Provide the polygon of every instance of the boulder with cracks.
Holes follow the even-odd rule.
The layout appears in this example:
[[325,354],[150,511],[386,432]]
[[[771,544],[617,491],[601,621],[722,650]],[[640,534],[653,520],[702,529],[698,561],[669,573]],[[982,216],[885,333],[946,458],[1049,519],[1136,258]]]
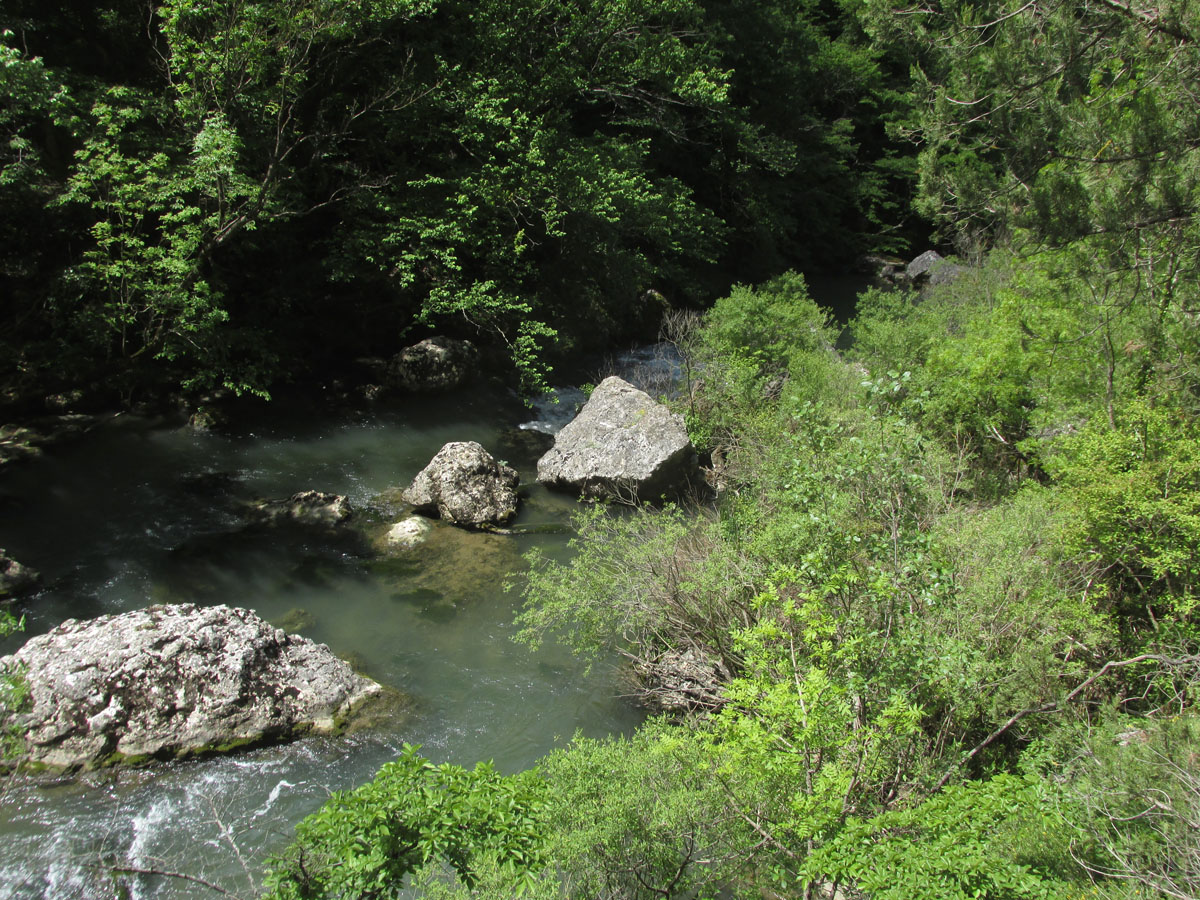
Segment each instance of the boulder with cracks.
[[381,691],[380,685],[355,673],[325,646],[273,627],[249,610],[218,606],[205,608],[184,604],[159,606],[84,621],[68,620],[48,633],[31,639],[14,655],[0,659],[0,670],[17,671],[29,690],[26,702],[17,711],[0,709],[0,726],[14,726],[25,735],[18,757],[7,761],[28,767],[61,770],[87,769],[117,763],[183,757],[294,737],[310,731],[335,732],[358,705]]
[[538,462],[538,480],[554,488],[576,492],[590,498],[632,502],[650,500],[682,490],[698,473],[698,459],[682,418],[617,376],[611,376],[599,384],[577,417],[556,435],[555,444]]
[[519,480],[516,471],[498,462],[478,443],[470,441],[446,443],[405,491],[402,497],[419,511],[437,515],[450,523],[474,527],[494,526],[506,522],[515,515],[518,501],[516,490]]

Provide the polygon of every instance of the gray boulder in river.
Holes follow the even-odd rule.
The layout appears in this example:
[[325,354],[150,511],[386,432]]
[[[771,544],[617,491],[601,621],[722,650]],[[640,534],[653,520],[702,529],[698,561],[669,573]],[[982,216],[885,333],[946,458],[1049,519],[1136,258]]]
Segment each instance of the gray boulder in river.
[[474,527],[501,524],[515,516],[518,501],[516,490],[519,480],[515,470],[498,462],[477,442],[451,442],[445,444],[403,493],[403,499],[422,512],[435,513],[448,522]]
[[387,364],[387,380],[395,387],[414,392],[431,392],[448,390],[462,385],[477,372],[479,364],[479,354],[474,345],[467,341],[438,336],[427,339],[404,349]]
[[612,375],[597,386],[577,417],[556,435],[555,444],[538,462],[538,481],[554,488],[578,492],[587,497],[623,501],[651,500],[681,490],[698,471],[697,455],[689,439],[683,418],[620,378]]
[[0,708],[0,725],[16,725],[25,735],[24,752],[15,762],[58,769],[76,769],[229,750],[241,745],[292,738],[308,731],[336,731],[359,704],[382,690],[379,684],[356,674],[325,646],[271,626],[251,611],[220,606],[205,608],[184,604],[159,606],[84,621],[68,620],[46,634],[31,639],[14,655],[0,659],[0,670],[20,666],[29,689],[28,704],[15,714]]

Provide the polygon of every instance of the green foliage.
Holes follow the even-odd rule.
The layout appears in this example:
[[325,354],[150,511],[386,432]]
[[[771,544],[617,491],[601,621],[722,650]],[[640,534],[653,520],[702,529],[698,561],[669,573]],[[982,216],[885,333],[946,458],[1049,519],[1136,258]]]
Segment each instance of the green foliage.
[[[1081,246],[1043,253],[1020,260],[1007,251],[994,251],[978,271],[965,274],[952,284],[930,289],[919,298],[875,291],[864,296],[852,326],[856,356],[869,369],[878,402],[921,424],[924,430],[964,457],[978,459],[1000,490],[1012,488],[1027,474],[1042,475],[1042,466],[1064,434],[1091,420],[1115,426],[1120,405],[1132,396],[1161,397],[1185,415],[1191,415],[1189,393],[1178,388],[1189,379],[1198,357],[1175,341],[1162,308],[1155,306],[1136,274],[1110,269],[1097,262],[1090,247]],[[1152,365],[1148,355],[1170,343],[1172,364]],[[886,378],[901,382],[893,392],[877,390]],[[986,491],[987,485],[976,482],[973,489]]]
[[987,509],[959,509],[939,518],[932,537],[951,585],[941,596],[931,595],[922,614],[921,637],[927,674],[925,703],[945,711],[963,734],[982,734],[1002,725],[1014,710],[1042,706],[1085,677],[1095,658],[1117,649],[1113,625],[1104,613],[1107,597],[1096,583],[1097,569],[1063,545],[1062,536],[1068,519],[1062,494],[1028,485],[1007,501]]
[[784,391],[808,399],[830,391],[839,373],[832,350],[835,334],[829,313],[811,299],[803,276],[792,271],[758,287],[736,286],[705,314],[700,334],[686,349],[693,365],[701,374],[703,388],[685,412],[690,434],[698,446],[731,448],[739,443],[769,444],[775,423],[774,403]]
[[1035,778],[999,775],[983,781],[953,787],[910,808],[898,809],[872,818],[851,820],[837,838],[811,853],[802,865],[808,878],[851,884],[879,900],[1028,900],[1081,896],[1086,881],[1078,875],[1066,882],[1057,870],[1070,854],[1058,817],[1053,813],[1049,786]]
[[870,221],[894,214],[895,178],[875,173],[875,161],[893,153],[868,114],[890,80],[849,11],[778,3],[713,4],[695,0],[560,3],[409,0],[289,0],[282,4],[164,0],[147,16],[136,2],[56,16],[25,0],[4,13],[3,83],[13,97],[0,114],[2,185],[25,215],[38,215],[44,244],[3,263],[20,287],[25,372],[70,352],[73,379],[125,369],[131,383],[162,377],[199,389],[214,384],[263,389],[282,359],[310,358],[314,343],[332,358],[388,352],[410,327],[450,328],[507,350],[526,387],[537,388],[549,356],[653,326],[658,308],[646,296],[699,301],[742,271],[756,278],[779,272],[789,260],[829,256],[808,246],[819,236],[848,255]]
[[669,505],[660,511],[643,508],[627,512],[596,506],[576,514],[575,556],[566,564],[557,563],[534,551],[530,554],[530,573],[522,591],[526,603],[517,621],[521,629],[518,639],[535,646],[549,635],[555,635],[591,662],[614,649],[638,661],[651,661],[664,651],[699,646],[730,663],[735,662],[730,630],[749,615],[746,586],[754,576],[740,568],[738,559],[715,551],[721,542],[716,523],[694,512]]
[[1197,74],[1196,13],[1188,4],[1142,13],[1109,4],[1080,9],[1068,4],[999,2],[983,4],[942,2],[905,17],[883,15],[910,41],[919,60],[913,87],[920,102],[910,123],[921,134],[921,201],[927,211],[962,231],[997,225],[1025,224],[1049,239],[1059,241],[1105,232],[1115,235],[1158,229],[1174,218],[1194,212],[1197,124],[1175,112],[1185,107]]
[[[20,667],[15,666],[11,668],[0,668],[0,765],[19,754],[23,749],[24,737],[18,726],[8,721],[11,716],[22,709],[28,700],[29,694],[28,686]],[[24,630],[24,619],[15,618],[7,608],[0,606],[0,638],[6,637],[15,632]]]
[[1117,3],[1082,7],[1042,2],[935,3],[911,15],[893,16],[891,3],[871,3],[873,26],[890,39],[907,42],[916,63],[909,133],[921,140],[919,204],[969,247],[988,237],[1032,258],[1017,321],[1034,349],[1052,352],[1053,370],[1080,384],[1081,368],[1105,375],[1110,423],[1117,379],[1128,372],[1196,409],[1195,278],[1180,275],[1195,269],[1200,136],[1194,117],[1178,114],[1189,106],[1200,71],[1196,11],[1189,3],[1140,11]]
[[16,35],[6,28],[0,35],[0,94],[6,101],[0,112],[0,187],[6,191],[36,183],[45,177],[38,145],[31,137],[39,117],[55,115],[55,111],[65,100],[63,87],[55,84],[42,59],[24,56],[14,45]]
[[1065,442],[1049,467],[1070,493],[1073,512],[1066,537],[1067,545],[1091,557],[1120,591],[1131,596],[1153,619],[1156,615],[1179,624],[1195,623],[1200,577],[1200,434],[1196,422],[1171,409],[1135,400],[1120,412],[1115,429],[1096,423]]
[[758,376],[789,372],[792,362],[811,352],[831,346],[833,337],[829,314],[811,299],[803,276],[793,271],[758,287],[735,286],[729,296],[718,300],[705,317],[705,348],[711,356],[725,361],[743,360],[756,366]]
[[727,704],[713,719],[709,739],[732,805],[745,820],[755,822],[771,836],[772,849],[761,858],[780,888],[798,885],[804,877],[796,865],[801,849],[809,852],[839,832],[847,816],[874,807],[878,797],[893,789],[891,779],[913,749],[922,713],[899,692],[875,701],[864,698],[853,649],[844,646],[829,607],[814,596],[794,593],[785,599],[774,588],[758,598],[760,620],[737,635],[746,662],[742,672],[726,689]]
[[250,183],[235,176],[234,165],[238,150],[236,137],[219,117],[203,123],[185,165],[171,160],[171,147],[147,140],[155,119],[168,114],[154,98],[116,87],[90,110],[94,134],[77,153],[74,173],[58,202],[86,205],[95,217],[91,230],[92,243],[67,278],[75,290],[61,301],[63,317],[74,324],[79,334],[120,359],[133,359],[144,354],[171,361],[213,347],[212,333],[228,318],[219,298],[198,272],[209,243],[224,225],[218,201],[236,203],[250,195]]
[[[1133,896],[1187,897],[1200,891],[1200,835],[1195,827],[1200,810],[1200,780],[1197,776],[1196,751],[1200,730],[1194,711],[1178,715],[1144,718],[1117,715],[1095,727],[1066,729],[1055,740],[1063,785],[1061,814],[1073,832],[1087,871],[1100,881],[1102,896],[1118,898]],[[1193,685],[1197,670],[1193,663],[1191,674]]]
[[1002,473],[1014,467],[1017,443],[1028,436],[1038,399],[1034,382],[1035,362],[1030,352],[1027,336],[1005,295],[1012,278],[1007,257],[997,252],[982,270],[968,273],[919,297],[875,291],[864,295],[852,327],[855,354],[871,373],[865,382],[876,404],[914,421],[958,455],[976,456]]
[[650,723],[631,738],[594,741],[577,738],[567,750],[553,753],[539,767],[550,786],[546,817],[550,832],[548,854],[558,864],[561,896],[616,898],[711,896],[721,885],[730,883],[744,861],[745,826],[729,816],[724,788],[714,776],[709,749],[686,730]]
[[297,825],[295,842],[272,863],[265,882],[268,898],[397,897],[407,875],[437,861],[449,866],[469,887],[478,866],[505,873],[516,882],[533,879],[544,862],[541,817],[546,794],[542,782],[532,773],[503,777],[487,762],[468,770],[449,764],[436,766],[418,755],[417,748],[406,745],[399,758],[383,767],[373,781],[353,791],[333,795],[322,808]]

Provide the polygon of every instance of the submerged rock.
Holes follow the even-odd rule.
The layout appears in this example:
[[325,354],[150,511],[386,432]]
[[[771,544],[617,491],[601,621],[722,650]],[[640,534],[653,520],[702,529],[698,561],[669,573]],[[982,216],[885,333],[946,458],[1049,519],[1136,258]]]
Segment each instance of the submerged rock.
[[392,385],[404,390],[416,392],[432,392],[448,390],[465,384],[478,370],[479,354],[475,346],[467,341],[438,336],[427,339],[404,349],[388,363],[387,378]]
[[25,732],[24,751],[15,762],[66,770],[222,751],[268,740],[284,740],[309,731],[335,731],[358,704],[381,691],[379,684],[357,675],[325,646],[275,628],[248,610],[218,606],[207,608],[184,605],[160,606],[86,621],[68,620],[47,634],[31,639],[14,655],[0,659],[0,669],[22,666],[29,691],[28,707],[15,715],[8,712],[3,724],[15,724]]
[[0,547],[0,598],[6,598],[13,597],[30,590],[36,586],[40,577],[37,571],[26,566],[9,556],[5,550]]
[[619,377],[611,376],[599,384],[577,417],[557,434],[554,446],[538,462],[538,481],[554,488],[578,492],[588,497],[633,502],[652,499],[681,490],[698,471],[698,459],[681,417]]
[[409,549],[422,543],[427,539],[432,528],[431,523],[425,518],[418,516],[411,516],[392,525],[384,534],[382,543],[385,550],[400,550]]
[[442,519],[455,524],[477,526],[501,524],[516,514],[518,476],[515,470],[498,462],[477,442],[451,442],[444,445],[403,494],[404,499],[419,511],[438,514]]
[[407,595],[422,591],[445,599],[443,606],[467,604],[473,598],[491,596],[509,574],[518,571],[521,565],[522,544],[490,531],[472,530],[426,519],[430,531],[419,544],[401,551],[395,547],[390,553],[386,549],[371,564],[375,575],[400,593]]
[[297,633],[311,630],[317,625],[316,617],[307,609],[302,607],[294,607],[277,619],[272,620],[272,624],[288,633]]
[[252,504],[250,514],[252,519],[265,524],[293,524],[328,528],[342,524],[352,517],[353,512],[346,497],[337,494],[309,490],[296,493],[287,499],[265,500]]

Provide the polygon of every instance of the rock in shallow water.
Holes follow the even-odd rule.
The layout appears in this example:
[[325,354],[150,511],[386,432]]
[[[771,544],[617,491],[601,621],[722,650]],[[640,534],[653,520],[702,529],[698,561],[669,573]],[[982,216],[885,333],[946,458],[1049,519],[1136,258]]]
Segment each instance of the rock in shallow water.
[[337,526],[349,520],[354,514],[347,499],[344,495],[308,490],[294,494],[286,499],[259,501],[251,505],[250,516],[263,524],[289,524],[325,528]]
[[433,392],[449,390],[465,384],[478,370],[479,352],[471,342],[436,336],[404,349],[389,362],[387,372],[389,382],[400,389],[416,392]]
[[5,550],[0,549],[0,598],[8,598],[32,590],[37,584],[39,580],[39,573],[8,556]]
[[576,491],[588,497],[629,502],[653,499],[682,489],[698,471],[697,455],[688,437],[683,419],[622,379],[612,375],[599,384],[577,417],[557,434],[555,444],[538,462],[538,480],[554,488]]
[[447,443],[418,475],[403,495],[405,501],[412,504],[418,511],[435,513],[450,523],[471,526],[494,525],[508,521],[516,514],[518,476],[515,470],[497,462],[480,444],[470,441]]
[[383,538],[384,549],[402,550],[412,548],[425,541],[433,527],[428,520],[418,516],[411,516],[394,524],[388,529]]
[[[15,716],[15,724],[26,733],[23,755],[16,762],[60,769],[90,768],[120,762],[187,756],[272,740],[285,740],[308,731],[336,731],[357,705],[382,691],[379,684],[356,674],[325,646],[273,627],[251,611],[221,606],[203,608],[181,603],[84,621],[68,620],[50,632],[30,640],[13,656],[0,658],[0,670],[20,666],[29,689],[29,704]],[[14,722],[13,714],[0,712],[4,725]]]

